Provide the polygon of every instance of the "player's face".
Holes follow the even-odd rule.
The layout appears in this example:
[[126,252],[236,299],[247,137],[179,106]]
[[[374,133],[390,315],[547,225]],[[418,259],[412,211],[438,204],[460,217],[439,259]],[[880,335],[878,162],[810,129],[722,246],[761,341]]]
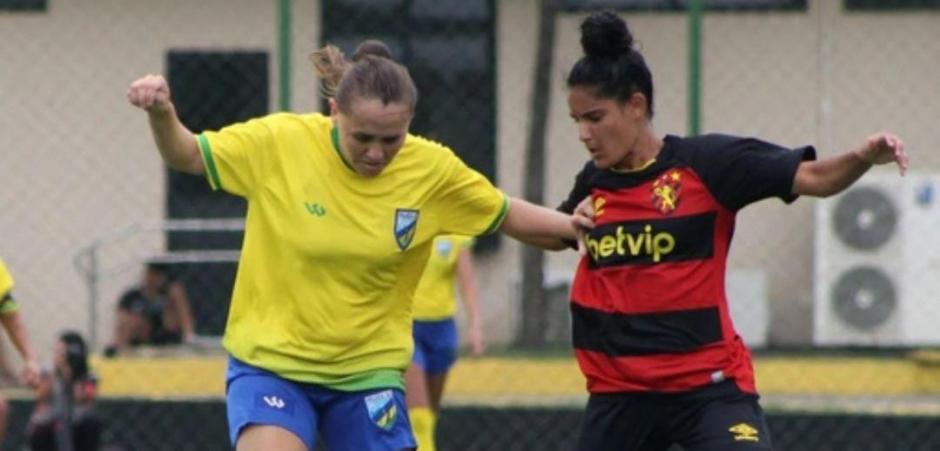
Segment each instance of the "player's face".
[[148,268],[144,270],[143,280],[142,284],[144,288],[150,291],[159,291],[162,286],[166,283],[166,275],[159,271]]
[[[640,134],[646,122],[644,107],[638,108],[636,97],[624,103],[615,99],[596,96],[592,86],[576,86],[569,89],[568,100],[570,115],[578,125],[579,139],[585,146],[598,168],[631,169],[629,165]],[[639,101],[645,102],[641,95]]]
[[395,103],[383,104],[379,99],[362,99],[353,101],[349,113],[343,113],[336,107],[335,102],[330,99],[331,113],[340,132],[340,147],[345,159],[358,174],[367,177],[374,177],[380,174],[397,154],[403,144],[409,128],[413,113],[409,106],[403,103]]

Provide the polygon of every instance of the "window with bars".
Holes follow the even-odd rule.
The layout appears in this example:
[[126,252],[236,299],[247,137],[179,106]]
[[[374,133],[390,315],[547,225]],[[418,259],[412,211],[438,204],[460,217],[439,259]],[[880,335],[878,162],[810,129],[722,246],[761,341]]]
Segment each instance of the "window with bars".
[[0,0],[0,12],[7,11],[23,11],[28,12],[33,11],[37,11],[41,12],[47,9],[47,0]]
[[[689,8],[689,0],[562,0],[562,7],[569,11],[581,10],[610,9],[620,11],[683,11]],[[791,10],[802,11],[806,10],[807,6],[806,0],[702,0],[702,6],[705,11],[787,11]]]

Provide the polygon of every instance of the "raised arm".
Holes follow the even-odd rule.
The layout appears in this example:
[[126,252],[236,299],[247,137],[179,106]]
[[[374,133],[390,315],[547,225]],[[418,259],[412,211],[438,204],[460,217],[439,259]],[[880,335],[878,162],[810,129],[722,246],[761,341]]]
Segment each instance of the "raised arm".
[[163,76],[150,74],[136,80],[130,85],[127,94],[127,98],[132,105],[142,109],[148,113],[150,127],[158,149],[163,159],[169,167],[184,172],[195,174],[202,174],[204,170],[203,162],[196,139],[192,132],[183,125],[179,119],[170,96],[169,86]]
[[908,157],[904,150],[903,141],[895,135],[887,132],[882,132],[868,137],[864,144],[853,150],[848,151],[836,156],[816,161],[805,161],[800,164],[794,177],[793,194],[824,197],[838,193],[850,186],[874,165],[884,164],[894,162],[898,165],[899,170],[902,176],[906,172],[908,165]]
[[514,238],[527,244],[550,250],[561,250],[567,247],[563,240],[577,240],[577,235],[570,216],[566,214],[516,198],[511,198],[509,210],[499,230]]

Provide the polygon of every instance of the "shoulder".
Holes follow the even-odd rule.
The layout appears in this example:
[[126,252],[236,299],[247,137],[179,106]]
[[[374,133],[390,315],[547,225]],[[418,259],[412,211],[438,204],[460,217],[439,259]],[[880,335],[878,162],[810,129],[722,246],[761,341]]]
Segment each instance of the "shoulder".
[[451,148],[441,143],[428,138],[417,135],[408,134],[403,145],[403,150],[409,150],[415,152],[421,152],[423,158],[446,158],[456,156]]
[[691,153],[719,151],[726,149],[744,146],[751,142],[757,141],[753,138],[743,137],[725,134],[714,133],[688,137],[681,137],[672,135],[668,135],[663,139],[666,145],[681,155],[686,155]]
[[746,137],[715,133],[689,137],[667,136],[664,141],[670,157],[694,167],[703,165],[712,166],[723,162],[727,163],[752,156],[766,155],[768,151],[781,150],[780,146],[752,137]]
[[270,114],[249,122],[255,122],[259,125],[267,127],[273,130],[307,130],[328,131],[333,127],[330,118],[318,113],[301,114],[288,112],[279,112]]
[[591,188],[599,175],[603,174],[605,171],[596,166],[593,160],[588,160],[581,169],[575,176],[575,190],[581,190]]
[[414,168],[419,167],[431,172],[436,173],[450,169],[452,170],[463,164],[461,160],[451,148],[443,144],[421,136],[408,134],[402,147],[396,159],[399,159],[409,167]]
[[329,118],[317,113],[302,114],[287,112],[278,112],[245,121],[231,124],[222,129],[223,132],[227,129],[237,129],[243,132],[270,132],[275,133],[288,131],[307,130],[324,130],[328,132],[331,127],[331,122]]

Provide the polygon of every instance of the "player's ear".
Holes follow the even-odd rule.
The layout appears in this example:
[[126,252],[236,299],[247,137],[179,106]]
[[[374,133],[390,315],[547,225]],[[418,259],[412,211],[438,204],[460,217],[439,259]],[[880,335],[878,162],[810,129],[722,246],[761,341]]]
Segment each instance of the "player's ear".
[[328,97],[328,102],[331,116],[336,116],[339,112],[335,98],[331,97],[329,99]]
[[646,96],[639,92],[634,92],[627,101],[627,106],[632,114],[638,118],[646,118],[647,114],[647,107]]

